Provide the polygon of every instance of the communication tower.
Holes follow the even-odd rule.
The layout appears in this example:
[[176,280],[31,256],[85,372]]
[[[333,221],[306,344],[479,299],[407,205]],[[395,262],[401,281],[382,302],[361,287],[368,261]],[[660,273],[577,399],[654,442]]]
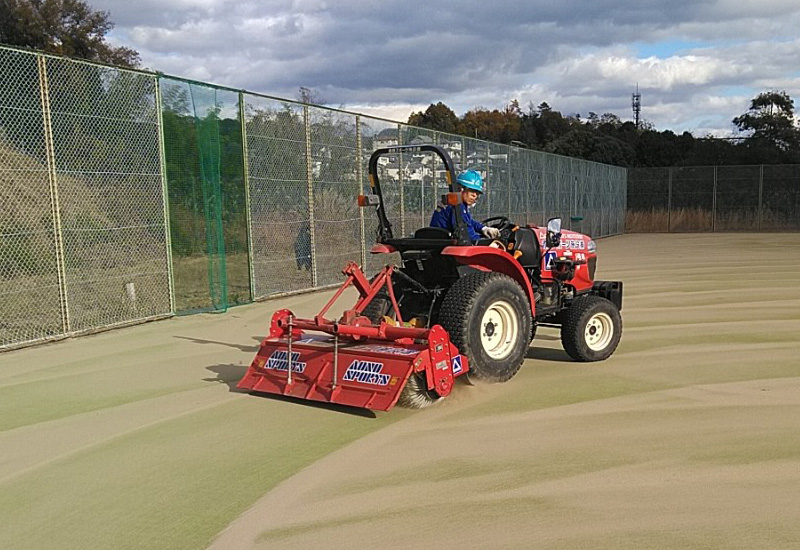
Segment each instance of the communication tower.
[[641,102],[641,95],[639,92],[638,85],[637,83],[636,92],[632,94],[632,106],[634,118],[635,126],[638,130],[640,124]]

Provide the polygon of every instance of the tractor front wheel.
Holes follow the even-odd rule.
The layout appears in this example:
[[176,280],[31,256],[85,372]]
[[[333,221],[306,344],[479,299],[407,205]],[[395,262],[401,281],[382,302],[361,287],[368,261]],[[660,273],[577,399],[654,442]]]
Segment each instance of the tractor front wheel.
[[439,322],[448,333],[452,342],[469,360],[470,369],[468,375],[473,379],[494,382],[505,382],[515,375],[523,363],[532,332],[532,319],[530,305],[521,287],[509,276],[494,272],[473,272],[459,279],[446,293],[439,314]]
[[564,313],[564,321],[561,328],[561,339],[564,349],[573,359],[583,362],[601,361],[612,355],[620,341],[622,329],[622,321],[620,313],[616,306],[608,300],[599,296],[587,295],[576,299]]

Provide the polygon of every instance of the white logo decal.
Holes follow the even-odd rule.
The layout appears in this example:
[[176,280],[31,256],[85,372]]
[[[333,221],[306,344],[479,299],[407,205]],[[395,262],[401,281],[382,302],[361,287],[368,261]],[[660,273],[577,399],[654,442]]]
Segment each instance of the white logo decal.
[[[289,356],[288,355],[288,351],[275,350],[268,359],[265,368],[281,371],[288,371]],[[303,373],[306,367],[306,362],[299,362],[300,352],[292,352],[291,358],[292,360],[292,372]]]
[[381,386],[387,386],[390,380],[390,375],[382,373],[383,363],[365,361],[361,360],[354,360],[348,367],[343,377],[343,381],[356,381],[361,383],[370,384]]

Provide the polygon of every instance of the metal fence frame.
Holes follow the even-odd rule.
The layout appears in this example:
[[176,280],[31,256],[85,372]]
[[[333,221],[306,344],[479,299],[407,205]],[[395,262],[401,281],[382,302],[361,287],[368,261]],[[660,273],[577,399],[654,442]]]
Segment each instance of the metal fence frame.
[[628,194],[629,208],[627,212],[626,232],[707,232],[730,231],[765,232],[800,230],[800,165],[743,165],[739,166],[709,166],[633,168],[628,171]]
[[0,218],[0,350],[167,316],[173,311],[167,219],[160,140],[157,81],[155,75],[8,48],[0,48],[0,177],[3,214]]
[[[549,216],[562,216],[566,226],[598,237],[623,233],[627,176],[625,169],[410,126],[397,122],[143,71],[123,69],[0,46],[0,138],[0,174],[42,198],[12,212],[12,221],[0,216],[0,261],[12,256],[18,263],[0,272],[0,350],[190,312],[175,302],[183,290],[176,282],[174,245],[171,225],[179,222],[170,208],[167,158],[170,136],[164,134],[165,86],[181,82],[228,97],[223,115],[240,123],[244,195],[246,207],[248,302],[337,284],[344,261],[355,258],[371,272],[392,259],[368,254],[374,235],[375,218],[355,205],[355,195],[367,191],[367,161],[374,148],[395,144],[437,143],[449,151],[458,169],[475,168],[485,176],[488,189],[475,211],[476,218],[505,214],[519,223],[543,224]],[[425,157],[403,154],[381,166],[389,217],[397,234],[407,234],[427,222],[446,185],[442,172]],[[26,195],[11,186],[1,192]]]

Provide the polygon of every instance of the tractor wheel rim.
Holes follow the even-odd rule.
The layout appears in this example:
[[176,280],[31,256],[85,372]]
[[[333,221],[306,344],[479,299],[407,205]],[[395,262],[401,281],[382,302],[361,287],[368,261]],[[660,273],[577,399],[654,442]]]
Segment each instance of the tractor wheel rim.
[[600,351],[606,348],[611,341],[614,333],[613,323],[611,317],[605,313],[597,313],[589,319],[585,329],[585,341],[590,350],[595,351]]
[[505,301],[496,301],[484,312],[481,322],[481,344],[487,355],[494,360],[503,359],[511,353],[517,340],[519,332],[519,323],[512,305]]

